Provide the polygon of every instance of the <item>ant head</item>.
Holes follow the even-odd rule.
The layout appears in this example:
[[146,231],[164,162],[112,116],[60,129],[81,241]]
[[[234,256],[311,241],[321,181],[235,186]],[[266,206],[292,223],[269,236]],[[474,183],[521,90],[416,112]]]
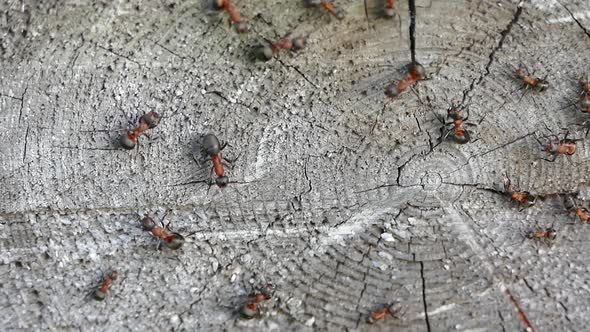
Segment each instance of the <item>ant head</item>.
[[220,176],[222,177],[217,177],[215,180],[216,185],[220,188],[226,188],[229,182],[229,178],[226,176]]
[[275,287],[271,282],[268,283],[259,289],[260,293],[266,298],[264,299],[270,299],[274,293]]
[[128,131],[127,133],[121,136],[121,140],[120,142],[122,147],[129,150],[133,149],[136,145],[137,138],[133,131]]
[[267,61],[272,59],[273,55],[273,51],[271,47],[267,45],[264,45],[260,47],[259,53],[260,55],[263,60]]
[[93,298],[98,301],[103,301],[105,299],[106,295],[106,293],[101,291],[102,290],[97,289],[93,294]]
[[173,232],[169,241],[165,242],[167,247],[172,250],[176,250],[182,247],[185,241],[184,237],[178,233]]
[[426,74],[425,68],[419,63],[417,62],[412,62],[408,67],[408,71],[412,76],[416,76],[420,79],[421,79],[425,78]]
[[153,111],[152,111],[143,115],[140,119],[140,121],[142,121],[146,123],[150,129],[154,128],[155,127],[159,124],[161,117],[157,112]]
[[546,233],[547,231],[547,235],[550,240],[555,240],[557,235],[557,231],[552,227],[548,228],[547,227]]
[[387,309],[389,310],[390,314],[394,315],[395,314],[401,311],[402,307],[401,303],[399,301],[395,301],[389,305]]
[[118,278],[118,272],[116,271],[111,271],[108,276],[109,276],[110,279],[115,280]]
[[339,9],[335,11],[335,17],[339,20],[343,20],[345,18],[345,14],[343,10]]
[[201,146],[205,153],[210,156],[214,154],[218,154],[221,150],[221,145],[218,138],[213,134],[210,133],[203,136]]
[[212,0],[212,8],[215,10],[220,10],[224,8],[226,4],[225,0]]
[[244,33],[248,32],[248,27],[246,23],[242,21],[243,22],[238,22],[234,25],[237,32],[240,33]]
[[147,216],[141,220],[141,225],[143,229],[149,231],[153,229],[156,225],[154,221],[151,217]]
[[454,120],[459,120],[466,119],[468,115],[468,113],[465,109],[453,106],[447,110],[447,116],[448,118],[452,118]]
[[292,40],[292,47],[294,51],[297,51],[302,49],[306,46],[307,40],[306,36],[302,36],[304,35],[297,37]]
[[251,319],[255,317],[258,313],[258,307],[256,303],[249,302],[251,303],[246,303],[240,310],[240,315],[242,319]]

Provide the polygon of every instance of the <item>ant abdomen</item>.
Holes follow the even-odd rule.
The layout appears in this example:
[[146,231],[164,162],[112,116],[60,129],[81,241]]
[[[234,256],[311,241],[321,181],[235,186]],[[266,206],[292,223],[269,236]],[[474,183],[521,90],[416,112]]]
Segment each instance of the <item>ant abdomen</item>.
[[174,250],[180,249],[183,245],[185,241],[184,237],[178,233],[170,233],[170,237],[171,236],[169,240],[164,242],[167,248]]
[[126,149],[130,150],[133,149],[136,145],[136,138],[133,132],[134,131],[128,131],[127,133],[121,136],[121,146]]
[[464,130],[462,136],[460,136],[453,134],[452,133],[451,138],[455,143],[460,144],[465,144],[470,142],[470,135],[468,131]]

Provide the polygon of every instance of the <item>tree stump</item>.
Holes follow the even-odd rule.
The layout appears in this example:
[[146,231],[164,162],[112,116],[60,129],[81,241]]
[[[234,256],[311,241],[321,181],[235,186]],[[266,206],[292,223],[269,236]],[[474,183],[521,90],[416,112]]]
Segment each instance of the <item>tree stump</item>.
[[[11,2],[0,5],[0,129],[0,249],[0,316],[4,330],[272,330],[339,330],[430,331],[466,330],[515,331],[526,327],[515,308],[517,303],[535,329],[542,331],[581,331],[589,324],[588,226],[574,220],[562,202],[570,196],[587,207],[590,163],[587,140],[577,141],[577,154],[547,163],[536,139],[568,129],[574,138],[584,138],[588,117],[574,105],[582,91],[577,80],[590,71],[590,7],[586,1],[468,1],[416,0],[416,60],[426,68],[428,78],[393,100],[384,96],[384,89],[410,61],[408,2],[396,1],[394,18],[382,18],[383,1],[335,1],[347,14],[341,22],[320,9],[304,7],[303,1],[233,1],[251,29],[247,34],[237,34],[225,13],[211,13],[208,2],[150,1]],[[210,132],[229,143],[222,153],[237,162],[225,171],[234,183],[222,190],[207,186],[211,165],[192,161],[201,136]],[[160,219],[164,214],[174,230],[188,237],[180,251],[156,250],[157,241],[140,228],[139,219],[147,213]],[[451,104],[468,108],[472,142],[462,145],[440,139],[443,117]],[[130,118],[152,111],[162,114],[162,121],[132,151],[120,149],[116,144]],[[284,52],[266,63],[255,58],[257,45],[287,35],[309,34],[308,47],[297,53]],[[276,288],[272,298],[262,304],[260,317],[249,321],[237,320],[237,310],[254,288],[270,281]],[[536,205],[523,211],[500,191],[504,176],[539,198]],[[521,90],[512,72],[521,65],[550,82],[550,89],[541,93]],[[86,295],[110,268],[120,272],[103,303],[86,299]],[[550,244],[524,238],[526,230],[553,225],[559,237]],[[365,321],[370,313],[396,301],[402,303],[401,313],[370,325]]]

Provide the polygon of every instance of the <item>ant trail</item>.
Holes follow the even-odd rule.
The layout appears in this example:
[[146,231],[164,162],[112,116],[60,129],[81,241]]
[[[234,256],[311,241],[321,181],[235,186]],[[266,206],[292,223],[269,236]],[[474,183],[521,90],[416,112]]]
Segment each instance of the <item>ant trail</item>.
[[415,27],[416,11],[415,0],[409,0],[410,22],[409,28],[410,38],[411,58],[411,62],[414,63],[416,62],[415,51]]

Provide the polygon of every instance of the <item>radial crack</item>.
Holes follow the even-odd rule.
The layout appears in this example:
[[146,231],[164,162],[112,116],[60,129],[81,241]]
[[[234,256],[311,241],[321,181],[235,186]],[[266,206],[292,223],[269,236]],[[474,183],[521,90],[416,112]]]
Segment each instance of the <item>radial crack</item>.
[[581,23],[568,8],[559,1],[558,1],[561,6],[565,8],[565,10],[569,13],[572,18],[577,24],[584,32],[589,38],[590,36],[590,31],[583,25]]
[[430,332],[431,330],[428,313],[428,311],[425,292],[426,288],[424,274],[424,264],[421,260],[420,263],[420,271],[422,283],[422,297],[424,310],[426,326],[427,326],[427,331]]
[[475,86],[479,85],[484,78],[490,74],[490,67],[494,61],[496,52],[502,48],[505,39],[510,32],[513,26],[517,22],[520,17],[522,13],[523,7],[519,4],[511,20],[503,31],[500,32],[501,37],[496,46],[492,50],[488,56],[488,61],[485,67],[485,74],[480,75],[479,78],[472,80],[471,84],[467,90],[464,90],[461,104],[462,106],[465,102],[469,93],[475,88]]
[[412,64],[416,62],[415,51],[415,31],[416,11],[415,0],[408,0],[410,15],[409,35],[410,39],[411,60]]

